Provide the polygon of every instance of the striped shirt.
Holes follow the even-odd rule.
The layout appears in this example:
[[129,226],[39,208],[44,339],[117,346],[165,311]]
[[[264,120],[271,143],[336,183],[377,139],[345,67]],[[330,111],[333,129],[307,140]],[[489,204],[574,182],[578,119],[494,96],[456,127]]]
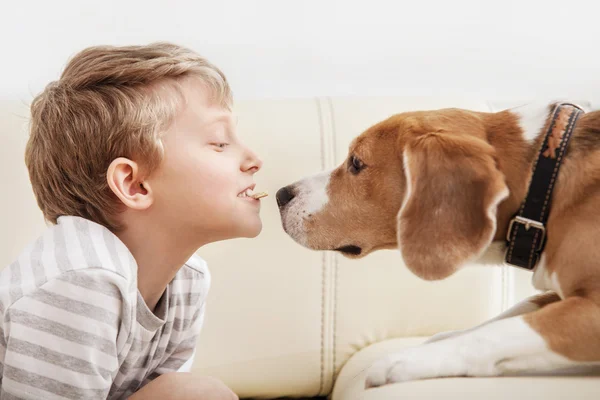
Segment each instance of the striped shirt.
[[192,257],[177,273],[166,289],[153,312],[146,305],[137,288],[137,265],[132,255],[123,243],[105,227],[79,217],[60,217],[57,224],[49,228],[18,257],[17,261],[0,271],[0,399],[124,399],[161,374],[179,370],[192,356],[204,316],[205,300],[210,284],[210,277],[205,262],[197,256]]

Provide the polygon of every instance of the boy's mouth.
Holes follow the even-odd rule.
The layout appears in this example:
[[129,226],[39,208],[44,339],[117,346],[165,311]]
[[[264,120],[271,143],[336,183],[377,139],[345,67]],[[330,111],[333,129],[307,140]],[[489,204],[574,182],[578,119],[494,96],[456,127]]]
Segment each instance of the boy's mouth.
[[256,185],[257,184],[252,184],[239,193],[238,193],[237,197],[252,197],[254,194],[254,189]]
[[254,184],[247,188],[243,191],[238,194],[237,197],[244,198],[250,198],[255,200],[259,200],[260,198],[265,197],[268,195],[266,192],[263,192],[255,193],[254,190],[255,185]]
[[238,194],[237,197],[252,197],[254,193],[253,189],[249,188],[246,189]]

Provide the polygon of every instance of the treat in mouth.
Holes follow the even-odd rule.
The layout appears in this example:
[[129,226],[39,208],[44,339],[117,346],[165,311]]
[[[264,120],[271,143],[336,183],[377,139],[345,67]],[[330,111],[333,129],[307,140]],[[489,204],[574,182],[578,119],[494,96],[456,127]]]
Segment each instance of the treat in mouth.
[[249,197],[251,197],[255,199],[259,199],[268,196],[268,193],[266,192],[260,192],[258,193],[253,194]]

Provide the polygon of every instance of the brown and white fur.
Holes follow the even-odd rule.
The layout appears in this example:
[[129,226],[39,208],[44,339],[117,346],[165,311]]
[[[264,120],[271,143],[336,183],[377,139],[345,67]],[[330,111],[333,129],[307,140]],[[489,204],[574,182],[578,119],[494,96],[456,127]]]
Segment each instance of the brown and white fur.
[[[502,265],[509,221],[524,200],[532,172],[532,166],[542,144],[544,133],[554,104],[526,106],[495,113],[486,113],[457,109],[400,113],[371,127],[351,143],[347,160],[334,170],[305,179],[284,188],[278,194],[282,223],[286,232],[300,244],[315,250],[338,250],[350,257],[362,257],[375,250],[398,247],[406,266],[419,277],[429,280],[445,279],[467,263],[483,261]],[[422,345],[389,355],[372,366],[368,373],[366,387],[416,379],[457,376],[491,376],[554,372],[581,368],[588,369],[600,365],[600,115],[599,111],[584,114],[577,123],[556,183],[547,228],[547,245],[533,275],[533,285],[546,293],[525,301],[491,321],[470,330],[437,335]]]

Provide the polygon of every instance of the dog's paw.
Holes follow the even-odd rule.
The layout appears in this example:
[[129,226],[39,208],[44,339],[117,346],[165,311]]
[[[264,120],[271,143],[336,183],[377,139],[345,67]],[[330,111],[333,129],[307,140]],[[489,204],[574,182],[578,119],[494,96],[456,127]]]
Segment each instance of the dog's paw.
[[403,382],[414,379],[418,379],[418,377],[411,373],[410,366],[410,360],[402,355],[401,352],[381,359],[373,364],[368,371],[365,385],[365,389],[382,386],[388,384]]
[[373,364],[369,369],[366,380],[365,385],[365,389],[382,386],[387,383],[387,377],[388,371],[393,364],[391,359],[388,355]]
[[[461,362],[462,358],[456,355],[457,345],[449,340],[420,345],[390,354],[374,363],[368,370],[365,385],[366,388],[376,387],[384,385],[422,379],[426,379],[444,376],[460,376],[464,375],[465,365]],[[447,360],[454,360],[449,364]]]

